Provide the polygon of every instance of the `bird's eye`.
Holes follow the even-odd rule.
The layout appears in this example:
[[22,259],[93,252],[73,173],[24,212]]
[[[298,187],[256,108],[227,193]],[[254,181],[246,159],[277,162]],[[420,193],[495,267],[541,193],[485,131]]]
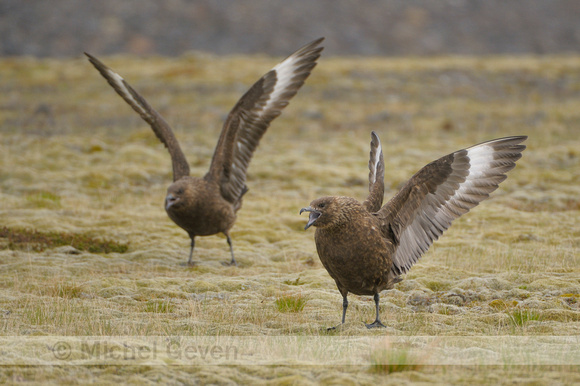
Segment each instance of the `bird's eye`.
[[320,203],[319,206],[320,208],[324,208],[325,207],[325,203]]
[[178,189],[176,193],[179,195],[183,194],[183,189]]

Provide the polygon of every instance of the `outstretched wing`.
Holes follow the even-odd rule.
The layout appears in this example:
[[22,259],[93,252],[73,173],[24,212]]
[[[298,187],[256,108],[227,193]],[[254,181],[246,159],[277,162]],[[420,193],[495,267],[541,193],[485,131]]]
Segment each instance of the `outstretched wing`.
[[189,175],[190,171],[188,163],[170,126],[158,112],[154,110],[144,98],[138,93],[119,75],[113,71],[92,55],[85,53],[89,60],[93,65],[121,97],[149,124],[158,138],[167,148],[171,156],[173,169],[173,181]]
[[384,191],[384,159],[379,136],[372,130],[371,137],[371,147],[369,163],[369,194],[367,198],[363,203],[363,205],[369,212],[373,213],[379,211],[383,203]]
[[297,51],[276,66],[257,81],[241,98],[230,112],[223,127],[219,140],[214,153],[209,171],[205,178],[216,181],[220,184],[222,194],[225,199],[236,204],[247,189],[245,183],[247,167],[260,140],[274,118],[280,115],[282,109],[288,104],[290,99],[295,95],[315,66],[323,48],[318,46],[324,38],[320,38],[308,44]]
[[490,193],[497,189],[499,184],[508,177],[504,174],[512,169],[526,146],[519,144],[527,139],[526,135],[492,140],[450,154],[427,165],[414,175],[396,195],[378,213],[384,233],[393,237],[397,245],[393,260],[393,272],[398,275],[407,272],[411,267],[430,246],[451,224],[453,220],[464,214],[488,197]]

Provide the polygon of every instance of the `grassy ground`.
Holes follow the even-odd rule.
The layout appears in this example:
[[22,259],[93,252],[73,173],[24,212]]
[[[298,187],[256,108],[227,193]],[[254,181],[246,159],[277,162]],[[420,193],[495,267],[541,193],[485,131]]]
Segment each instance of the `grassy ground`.
[[[321,335],[341,318],[341,296],[316,255],[312,230],[302,231],[307,217],[298,215],[299,209],[321,195],[347,195],[365,199],[370,130],[379,132],[385,153],[387,198],[419,168],[436,158],[469,145],[506,135],[529,135],[524,156],[493,197],[456,222],[394,290],[382,293],[381,314],[387,329],[368,331],[361,322],[374,320],[373,299],[351,295],[346,325],[338,335],[487,335],[580,335],[580,56],[532,58],[341,59],[323,57],[304,88],[267,132],[249,168],[248,191],[231,234],[240,267],[222,267],[230,254],[224,236],[197,238],[195,257],[201,263],[191,269],[179,265],[188,259],[188,236],[165,215],[162,204],[171,177],[170,156],[143,122],[110,88],[86,60],[0,59],[0,231],[0,334],[6,336],[53,335]],[[177,59],[102,58],[136,88],[172,123],[195,175],[205,174],[225,115],[248,86],[277,61],[266,57],[219,57],[194,54]],[[75,382],[82,380],[153,382],[265,382],[293,384],[323,383],[482,382],[580,382],[577,368],[466,367],[400,368],[389,374],[384,368],[303,366],[169,367],[41,367],[2,367],[0,381]]]

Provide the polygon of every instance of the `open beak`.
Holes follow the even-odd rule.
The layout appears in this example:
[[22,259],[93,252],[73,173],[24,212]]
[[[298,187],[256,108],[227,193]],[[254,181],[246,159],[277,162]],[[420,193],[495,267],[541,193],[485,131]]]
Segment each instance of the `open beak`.
[[310,207],[303,208],[301,209],[299,214],[301,214],[304,212],[310,212],[309,219],[309,220],[304,229],[308,229],[310,226],[314,224],[316,220],[320,217],[321,213],[321,212],[318,211],[309,206]]
[[176,197],[171,193],[166,196],[165,205],[165,209],[167,210],[179,199]]

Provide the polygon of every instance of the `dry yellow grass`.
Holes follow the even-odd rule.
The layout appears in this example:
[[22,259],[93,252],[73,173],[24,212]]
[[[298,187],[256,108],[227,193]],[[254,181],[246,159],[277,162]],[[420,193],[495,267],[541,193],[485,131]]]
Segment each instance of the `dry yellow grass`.
[[[170,157],[145,123],[131,111],[84,59],[64,60],[1,59],[2,89],[0,96],[0,225],[8,228],[86,234],[130,245],[127,253],[97,254],[63,248],[40,251],[0,249],[0,334],[5,336],[36,335],[319,335],[340,320],[341,296],[316,256],[312,231],[302,231],[306,218],[298,216],[298,210],[320,195],[339,194],[365,199],[370,130],[378,131],[385,151],[387,198],[413,173],[428,162],[450,152],[489,139],[510,135],[529,135],[525,155],[492,198],[455,223],[395,289],[382,294],[381,313],[387,330],[368,331],[361,322],[373,319],[374,307],[371,297],[351,296],[347,323],[340,335],[578,335],[580,331],[580,215],[580,56],[534,58],[341,59],[323,57],[304,88],[266,134],[249,168],[248,193],[231,234],[241,267],[222,267],[229,252],[223,236],[201,237],[196,245],[197,268],[179,266],[188,255],[188,236],[168,219],[161,204],[171,178]],[[196,175],[206,171],[224,117],[242,92],[276,61],[266,57],[216,57],[200,54],[174,59],[105,58],[171,122]],[[129,381],[279,383],[473,382],[580,381],[572,368],[408,368],[388,375],[373,368],[284,366],[275,368],[246,366],[213,368],[115,367],[76,367],[4,367],[0,372],[0,381],[75,382],[97,376],[104,382]],[[296,312],[282,312],[275,302],[284,298],[304,301]]]

